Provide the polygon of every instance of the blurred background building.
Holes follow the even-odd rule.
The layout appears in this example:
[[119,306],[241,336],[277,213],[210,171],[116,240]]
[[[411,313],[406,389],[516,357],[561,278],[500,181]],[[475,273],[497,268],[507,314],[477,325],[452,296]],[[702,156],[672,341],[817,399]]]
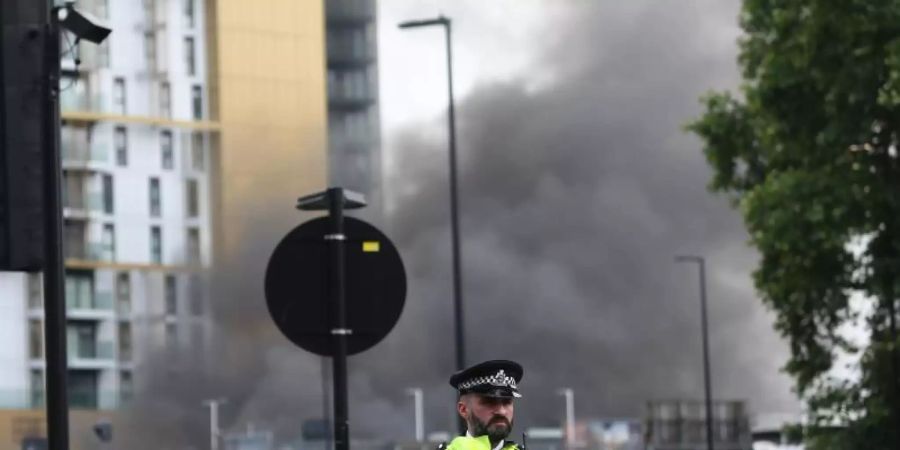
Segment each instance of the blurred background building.
[[[644,438],[648,449],[659,450],[698,450],[706,448],[706,424],[705,403],[701,400],[671,400],[669,401],[655,401],[647,403],[647,414],[644,426]],[[747,450],[752,448],[748,413],[744,401],[735,401],[713,400],[713,441],[716,449],[725,450]]]
[[[79,435],[101,416],[108,416],[140,392],[147,364],[163,364],[177,370],[179,353],[205,348],[211,333],[211,296],[206,288],[209,269],[239,254],[242,238],[254,225],[254,202],[261,198],[284,206],[286,220],[298,222],[292,206],[297,196],[339,184],[364,193],[371,202],[369,217],[380,217],[381,168],[379,144],[374,0],[349,0],[257,3],[201,0],[77,0],[74,7],[106,21],[114,31],[101,46],[77,43],[71,35],[62,38],[61,147],[62,156],[69,382],[73,449],[81,446]],[[44,435],[44,388],[42,282],[39,274],[0,273],[0,433],[0,448],[17,448],[24,438]],[[190,351],[194,359],[204,353]]]

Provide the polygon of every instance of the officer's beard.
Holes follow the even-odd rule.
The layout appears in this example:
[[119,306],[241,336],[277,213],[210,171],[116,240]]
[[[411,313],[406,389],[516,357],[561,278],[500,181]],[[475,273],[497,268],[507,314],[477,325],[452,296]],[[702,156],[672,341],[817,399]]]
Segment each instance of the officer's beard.
[[499,442],[507,437],[511,431],[513,423],[502,416],[495,416],[486,424],[473,414],[469,413],[467,420],[470,433],[475,437],[487,435],[491,442],[492,446],[496,446]]

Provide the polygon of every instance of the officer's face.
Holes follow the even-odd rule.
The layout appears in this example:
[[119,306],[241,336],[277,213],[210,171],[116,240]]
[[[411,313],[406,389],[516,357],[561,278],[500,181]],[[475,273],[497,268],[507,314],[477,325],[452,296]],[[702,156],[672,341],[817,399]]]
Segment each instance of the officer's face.
[[458,403],[458,412],[467,422],[469,431],[473,436],[488,435],[494,441],[506,438],[509,434],[512,428],[514,412],[513,398],[499,398],[484,396],[477,394],[465,394]]

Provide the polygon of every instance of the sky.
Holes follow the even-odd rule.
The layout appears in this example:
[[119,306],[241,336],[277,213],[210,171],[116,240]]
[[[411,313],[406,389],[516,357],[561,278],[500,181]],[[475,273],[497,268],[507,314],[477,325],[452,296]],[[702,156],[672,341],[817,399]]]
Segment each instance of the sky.
[[[407,271],[408,293],[402,318],[383,342],[349,360],[350,430],[355,438],[413,438],[413,402],[406,389],[423,388],[426,433],[453,428],[454,393],[446,381],[454,369],[446,132],[446,72],[443,36],[439,29],[398,30],[396,23],[444,14],[452,19],[459,160],[458,164],[467,362],[512,358],[526,367],[516,411],[516,435],[528,427],[560,425],[565,410],[559,388],[574,389],[576,418],[643,417],[646,402],[657,399],[702,398],[703,388],[697,267],[674,263],[675,254],[702,254],[707,262],[712,388],[716,399],[747,399],[751,413],[797,412],[790,379],[779,370],[787,358],[787,346],[772,328],[773,319],[753,290],[751,274],[757,261],[739,217],[726,198],[706,191],[710,173],[697,140],[682,128],[701,113],[698,98],[709,90],[734,89],[741,83],[737,66],[738,0],[629,1],[545,0],[380,0],[378,14],[380,100],[387,212],[384,228],[400,250]],[[214,395],[230,398],[222,414],[224,427],[241,428],[248,423],[263,424],[285,437],[296,431],[297,421],[322,416],[324,360],[292,346],[272,326],[257,283],[279,233],[267,221],[266,203],[255,204],[260,221],[234,266],[217,275],[221,345],[229,351],[217,362],[218,376],[201,385],[160,376],[158,402],[141,405],[139,421],[151,433],[153,417],[171,417],[178,400],[190,405]],[[205,416],[181,417],[185,429],[204,429]]]

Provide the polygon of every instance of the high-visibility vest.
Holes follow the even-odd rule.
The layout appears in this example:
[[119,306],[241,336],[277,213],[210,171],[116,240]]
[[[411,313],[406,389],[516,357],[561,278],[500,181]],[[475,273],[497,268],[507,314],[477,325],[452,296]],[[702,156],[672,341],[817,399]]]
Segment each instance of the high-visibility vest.
[[[487,435],[477,436],[479,437],[460,436],[455,438],[448,444],[443,444],[438,447],[439,450],[492,450],[493,448]],[[506,440],[501,450],[525,450],[514,442]]]

